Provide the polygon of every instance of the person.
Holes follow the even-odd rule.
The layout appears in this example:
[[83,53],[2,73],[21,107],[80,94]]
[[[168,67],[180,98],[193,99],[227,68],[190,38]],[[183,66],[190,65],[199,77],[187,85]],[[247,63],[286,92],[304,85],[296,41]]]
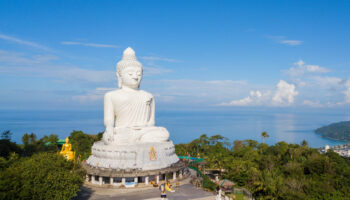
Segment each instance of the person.
[[222,191],[220,187],[218,185],[216,189],[217,191],[217,193],[216,200],[221,200],[222,198],[221,199],[222,194]]
[[104,97],[104,122],[106,129],[103,135],[103,140],[105,144],[121,144],[128,145],[142,143],[151,143],[168,141],[169,137],[169,132],[163,127],[155,127],[155,103],[153,95],[145,91],[139,89],[143,73],[142,64],[138,62],[134,51],[129,47],[124,51],[122,60],[117,63],[117,70],[116,74],[118,78],[119,89],[112,91],[106,93]]
[[161,192],[161,200],[166,200],[167,197],[165,188],[165,184],[163,183],[162,183],[159,188]]

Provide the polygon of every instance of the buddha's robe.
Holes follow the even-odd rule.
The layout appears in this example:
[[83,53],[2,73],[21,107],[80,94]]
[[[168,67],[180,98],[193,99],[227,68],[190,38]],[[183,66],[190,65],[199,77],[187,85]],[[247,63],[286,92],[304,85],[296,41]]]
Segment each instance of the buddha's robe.
[[154,98],[151,94],[141,90],[135,90],[133,91],[121,89],[106,93],[104,101],[104,119],[106,128],[109,127],[113,127],[113,136],[109,136],[109,143],[124,144],[156,142],[160,142],[167,141],[169,137],[168,131],[164,128],[155,126],[155,105]]

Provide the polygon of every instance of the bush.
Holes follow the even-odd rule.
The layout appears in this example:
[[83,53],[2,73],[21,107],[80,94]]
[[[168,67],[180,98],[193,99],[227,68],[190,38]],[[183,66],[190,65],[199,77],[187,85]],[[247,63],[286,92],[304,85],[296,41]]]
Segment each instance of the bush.
[[215,191],[218,185],[211,181],[208,176],[207,176],[203,174],[202,173],[203,183],[203,187],[211,191]]
[[55,153],[39,153],[41,154],[36,154],[29,158],[22,158],[13,163],[7,168],[0,172],[0,199],[34,199],[38,200],[43,199],[57,199],[62,200],[67,199],[71,199],[76,195],[83,183],[85,172],[78,166],[74,165],[74,163],[66,160],[65,158]]
[[90,156],[91,152],[91,148],[93,144],[94,141],[90,134],[89,135],[81,131],[73,131],[70,135],[69,140],[70,138],[70,142],[72,145],[73,151],[75,151],[77,156],[80,155],[81,155],[81,159],[84,160],[88,158]]

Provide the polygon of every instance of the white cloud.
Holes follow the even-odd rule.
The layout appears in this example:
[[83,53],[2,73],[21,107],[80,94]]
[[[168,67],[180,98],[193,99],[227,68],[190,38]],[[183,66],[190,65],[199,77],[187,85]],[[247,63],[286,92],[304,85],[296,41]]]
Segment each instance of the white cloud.
[[75,66],[65,65],[59,65],[52,62],[53,61],[59,59],[59,58],[53,55],[37,55],[26,57],[23,54],[19,53],[4,51],[0,50],[0,71],[3,75],[7,74],[18,75],[41,77],[46,77],[51,78],[56,81],[65,82],[82,82],[99,83],[116,81],[115,74],[113,71],[102,70],[98,70],[86,69]]
[[96,89],[88,91],[87,94],[73,96],[72,99],[81,103],[89,103],[98,101],[102,101],[103,98],[105,93],[112,90],[114,90],[117,88],[96,88]]
[[306,66],[306,71],[310,72],[321,73],[325,73],[330,72],[330,70],[326,68],[321,67],[317,65],[306,65],[305,68]]
[[140,87],[150,92],[159,95],[158,101],[167,103],[171,101],[174,105],[176,104],[200,106],[213,106],[217,104],[217,102],[226,102],[247,90],[248,85],[244,81],[236,80],[215,80],[207,81],[182,79],[178,80],[151,80],[145,78],[142,83]]
[[34,48],[41,49],[47,51],[52,51],[52,50],[46,47],[34,42],[27,41],[14,37],[1,34],[0,35],[0,39],[11,42],[21,45],[29,46]]
[[222,103],[218,105],[225,106],[247,106],[251,104],[253,100],[252,101],[251,97],[248,96],[248,97],[238,100],[234,100],[228,103]]
[[143,67],[144,73],[145,76],[149,76],[156,75],[160,74],[167,73],[171,72],[172,70],[160,67]]
[[314,81],[317,86],[327,87],[332,86],[339,86],[342,81],[342,79],[337,77],[321,76],[314,76],[310,78],[310,81]]
[[344,84],[345,86],[350,88],[350,80],[346,80]]
[[254,91],[254,90],[250,91],[250,95],[249,96],[242,99],[237,100],[233,100],[227,103],[222,103],[218,105],[223,106],[286,106],[290,105],[294,103],[294,97],[298,95],[298,93],[295,89],[295,85],[287,83],[286,81],[282,80],[281,79],[277,85],[277,88],[273,96],[271,91],[267,90],[266,92],[262,92],[259,90]]
[[304,42],[300,40],[281,40],[280,43],[283,44],[284,44],[292,46],[300,45]]
[[318,102],[314,102],[310,100],[305,100],[303,101],[303,105],[304,105],[317,108],[324,107],[321,103],[317,101]]
[[306,73],[326,73],[330,72],[330,70],[326,68],[318,66],[319,65],[306,65],[304,61],[302,60],[297,61],[299,62],[294,63],[295,67],[292,67],[286,71],[287,74],[291,76],[301,76],[305,74]]
[[[256,105],[260,105],[261,101],[261,97],[262,99],[263,95],[259,90],[255,91],[250,91],[250,96],[244,98],[239,100],[232,100],[231,102],[227,103],[222,103],[218,105],[222,106],[245,106]],[[267,92],[265,95],[263,96],[267,96]]]
[[348,88],[346,88],[348,89],[343,92],[345,96],[345,98],[344,102],[346,103],[350,103],[350,87]]
[[140,56],[140,59],[142,59],[144,64],[144,74],[145,76],[149,76],[161,74],[172,72],[172,70],[164,67],[163,66],[158,64],[157,62],[162,61],[170,63],[179,62],[178,60],[163,57],[155,56]]
[[298,95],[298,93],[295,89],[295,85],[294,84],[290,84],[283,80],[280,80],[278,84],[277,85],[277,89],[273,98],[272,99],[275,104],[280,105],[290,105],[294,103],[294,97]]
[[303,41],[299,40],[294,40],[286,39],[286,37],[284,36],[268,36],[266,37],[278,43],[290,46],[295,46],[300,45],[304,42]]
[[246,85],[247,83],[247,81],[243,80],[214,80],[210,81],[205,81],[205,83],[216,85],[224,85],[235,84]]
[[140,58],[144,60],[151,61],[159,61],[174,62],[179,62],[179,61],[174,59],[162,57],[154,56],[141,56]]
[[[0,51],[0,63],[2,63],[8,65],[32,65],[51,61],[60,59],[57,56],[53,55],[44,55],[46,54],[40,55],[36,55],[28,57],[25,57],[23,54],[19,53],[1,50]],[[1,70],[1,65],[0,68]]]
[[[202,81],[198,80],[154,80],[145,78],[142,82],[140,89],[145,90],[153,94],[154,94],[157,103],[165,104],[169,104],[170,107],[172,107],[180,105],[185,106],[213,106],[217,104],[217,101],[221,101],[229,99],[242,92],[246,89],[246,85],[245,81],[223,80]],[[103,94],[111,88],[104,90],[96,88],[83,94],[77,95],[72,98],[76,101],[87,103],[92,102],[98,102],[103,98]],[[255,94],[259,97],[259,91]]]
[[345,88],[346,86],[345,90],[342,91],[343,96],[344,94],[343,100],[335,103],[330,103],[330,106],[342,106],[346,104],[350,104],[350,87],[349,80],[347,80],[344,84]]
[[105,48],[119,48],[119,46],[110,44],[106,44],[92,43],[77,42],[67,41],[62,41],[61,44],[66,45],[77,45],[90,47]]
[[158,101],[162,102],[171,102],[175,100],[175,97],[174,96],[162,95],[161,95],[157,93],[153,94],[154,98],[155,97],[157,103]]
[[45,76],[54,78],[59,81],[70,82],[82,82],[99,83],[116,81],[115,71],[99,70],[94,70],[86,69],[72,66],[54,66],[56,67],[51,67],[42,72],[39,71],[39,73]]

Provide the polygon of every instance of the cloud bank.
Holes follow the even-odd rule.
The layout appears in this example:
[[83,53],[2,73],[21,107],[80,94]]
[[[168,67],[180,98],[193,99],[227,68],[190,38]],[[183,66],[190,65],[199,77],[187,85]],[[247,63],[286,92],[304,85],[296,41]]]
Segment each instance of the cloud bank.
[[110,44],[106,44],[94,43],[88,43],[80,42],[66,41],[62,41],[61,44],[64,45],[74,45],[85,46],[89,47],[104,48],[119,48],[119,46]]
[[254,90],[250,91],[250,95],[249,96],[242,99],[237,100],[233,100],[227,103],[222,103],[218,105],[221,106],[289,106],[293,104],[294,102],[294,97],[298,95],[298,93],[295,88],[295,85],[287,83],[286,81],[282,80],[280,80],[278,84],[277,82],[276,88],[274,92],[268,91],[270,90],[263,92],[258,90],[254,91]]
[[47,51],[53,51],[49,48],[34,42],[27,41],[14,37],[2,34],[0,34],[0,39],[10,42],[15,43],[21,45],[23,45],[35,48]]

